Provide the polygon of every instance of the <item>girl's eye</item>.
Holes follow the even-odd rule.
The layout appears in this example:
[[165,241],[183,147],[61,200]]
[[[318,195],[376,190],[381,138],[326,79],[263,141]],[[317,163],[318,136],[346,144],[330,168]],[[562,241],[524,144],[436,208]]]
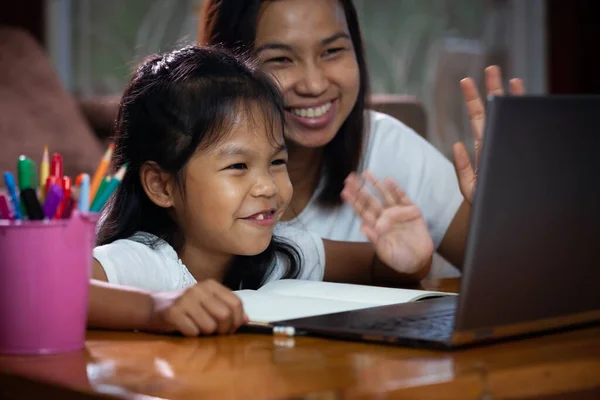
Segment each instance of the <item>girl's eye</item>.
[[276,165],[277,166],[281,165],[285,165],[287,164],[287,160],[283,159],[277,159],[272,162],[272,165]]
[[280,57],[275,57],[267,59],[263,62],[266,64],[283,64],[290,63],[293,61],[288,57],[282,56]]
[[238,163],[231,165],[226,169],[231,169],[238,170],[247,169],[247,165],[244,163]]

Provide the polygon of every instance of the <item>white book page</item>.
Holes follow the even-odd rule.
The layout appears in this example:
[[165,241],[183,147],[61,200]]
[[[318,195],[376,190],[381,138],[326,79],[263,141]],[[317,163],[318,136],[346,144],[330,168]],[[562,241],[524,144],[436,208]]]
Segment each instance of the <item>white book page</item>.
[[369,303],[334,300],[323,301],[322,299],[318,299],[306,297],[293,297],[251,290],[233,291],[242,301],[244,309],[251,322],[259,322],[266,323],[278,321],[341,312],[371,307],[374,305]]
[[327,300],[347,301],[355,303],[363,303],[372,306],[404,303],[430,297],[453,295],[453,293],[406,289],[391,288],[317,281],[287,279],[283,280],[272,281],[257,290],[261,293],[266,293],[294,297],[303,297]]

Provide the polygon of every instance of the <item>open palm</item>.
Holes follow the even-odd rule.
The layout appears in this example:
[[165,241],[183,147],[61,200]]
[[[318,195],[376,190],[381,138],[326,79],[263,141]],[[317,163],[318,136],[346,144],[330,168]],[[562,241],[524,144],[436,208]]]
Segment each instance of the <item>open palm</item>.
[[[399,272],[410,274],[417,272],[425,265],[430,262],[434,249],[434,245],[420,210],[392,180],[388,179],[380,182],[371,174],[367,171],[361,175],[362,180],[353,173],[347,178],[342,193],[342,197],[362,219],[362,225],[361,230],[374,246],[377,255],[380,261]],[[374,187],[380,199],[369,193],[362,181]]]
[[[472,78],[465,78],[460,82],[463,95],[471,124],[474,137],[475,149],[475,170],[473,168],[466,149],[465,145],[461,142],[456,143],[453,148],[454,164],[462,194],[469,203],[472,203],[473,196],[476,184],[477,172],[479,168],[480,153],[483,143],[483,135],[485,123],[485,109],[482,100],[475,83]],[[499,96],[504,95],[500,68],[496,66],[490,66],[485,69],[485,80],[487,96]],[[524,92],[523,80],[514,78],[509,81],[509,90],[511,95],[522,95]]]

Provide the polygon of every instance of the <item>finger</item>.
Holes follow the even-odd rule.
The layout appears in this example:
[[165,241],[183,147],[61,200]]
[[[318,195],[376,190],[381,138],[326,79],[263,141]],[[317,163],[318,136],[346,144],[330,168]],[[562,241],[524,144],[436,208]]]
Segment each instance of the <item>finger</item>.
[[225,304],[225,303],[216,296],[212,296],[211,298],[206,300],[202,302],[202,306],[208,314],[212,320],[216,323],[216,328],[212,331],[221,334],[229,333],[232,328],[233,324],[232,313]]
[[485,69],[485,80],[487,95],[490,96],[500,96],[504,95],[504,89],[503,91],[501,72],[499,67],[495,65],[491,65]]
[[517,78],[514,78],[509,81],[509,87],[511,95],[524,95],[525,93],[524,85],[522,80]]
[[453,148],[454,160],[454,165],[458,180],[461,192],[465,198],[470,202],[472,201],[472,186],[475,180],[475,172],[472,167],[467,151],[463,143],[459,142],[454,144]]
[[218,326],[217,322],[212,318],[208,312],[204,307],[203,303],[196,301],[198,300],[196,296],[193,297],[195,298],[182,305],[185,314],[194,324],[198,328],[201,333],[208,335],[213,334],[217,330]]
[[421,211],[415,204],[408,206],[397,206],[386,209],[382,214],[378,221],[376,228],[376,232],[380,235],[385,233],[397,227],[403,223],[413,221],[422,217]]
[[388,186],[382,182],[377,180],[377,178],[369,171],[364,171],[363,176],[370,184],[374,186],[378,194],[383,201],[383,206],[388,207],[392,206],[396,204],[396,200],[393,195]]
[[379,216],[383,208],[379,200],[375,198],[372,194],[368,192],[367,188],[363,184],[363,186],[358,194],[357,201],[353,204],[355,204],[355,210],[361,219],[366,223],[372,224]]
[[217,297],[228,307],[231,314],[231,320],[232,324],[228,332],[232,333],[240,327],[244,323],[245,315],[243,308],[243,304],[240,298],[234,294],[231,290],[219,283],[211,280],[207,284],[209,292],[210,290]]
[[344,187],[341,194],[343,199],[351,205],[355,202],[362,185],[361,184],[359,178],[353,172],[344,180]]
[[356,173],[355,172],[351,172],[346,178],[344,182],[347,183],[347,182],[356,181],[358,180],[358,177]]
[[481,98],[474,81],[470,78],[464,78],[460,83],[468,114],[471,124],[475,141],[479,141],[482,139],[485,120],[485,110]]
[[173,311],[169,317],[168,322],[174,326],[177,330],[185,336],[192,337],[198,336],[201,332],[201,331],[197,323],[189,316],[184,312],[175,312]]
[[231,311],[227,305],[215,294],[206,290],[205,290],[199,302],[208,315],[217,325],[215,331],[220,334],[224,334],[228,332],[232,329],[233,321],[233,316]]
[[367,221],[370,223],[375,220],[380,212],[381,206],[377,200],[371,195],[368,192],[364,186],[363,182],[354,174],[350,174],[345,181],[345,186],[341,194],[342,197],[348,204],[352,206],[355,212],[363,221]]
[[394,198],[395,204],[402,205],[409,205],[413,204],[408,195],[391,179],[387,178],[383,181]]
[[343,201],[352,206],[352,204],[356,201],[357,197],[357,195],[355,191],[351,188],[347,186],[345,186],[340,194],[341,197]]
[[361,227],[361,231],[370,242],[374,244],[377,243],[379,237],[374,228],[366,225],[362,225]]

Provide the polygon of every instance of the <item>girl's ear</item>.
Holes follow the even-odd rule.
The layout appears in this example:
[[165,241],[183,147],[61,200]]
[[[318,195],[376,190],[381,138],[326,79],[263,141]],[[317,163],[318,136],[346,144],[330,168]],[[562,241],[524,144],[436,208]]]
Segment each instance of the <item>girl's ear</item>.
[[143,164],[140,169],[140,181],[146,194],[152,202],[161,207],[165,208],[169,208],[174,205],[175,185],[174,178],[169,174],[165,172],[154,162],[150,161]]

